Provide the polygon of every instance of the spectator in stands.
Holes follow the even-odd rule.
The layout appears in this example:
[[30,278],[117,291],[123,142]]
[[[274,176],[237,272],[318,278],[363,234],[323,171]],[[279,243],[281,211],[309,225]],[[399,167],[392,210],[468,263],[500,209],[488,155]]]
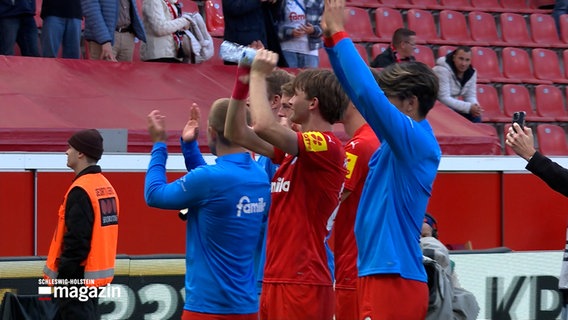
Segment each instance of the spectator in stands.
[[40,56],[38,42],[38,29],[34,17],[36,13],[36,0],[4,0],[0,2],[0,55],[14,55],[16,42],[20,49],[21,55],[37,57]]
[[323,12],[324,2],[312,0],[283,0],[281,8],[281,16],[278,31],[282,53],[289,67],[294,68],[315,68],[319,67],[318,49],[322,47],[322,30],[320,26],[321,16]]
[[358,319],[358,308],[356,286],[358,276],[357,267],[357,247],[355,239],[354,228],[357,209],[369,168],[369,160],[380,144],[374,132],[353,104],[350,104],[341,121],[350,140],[344,145],[347,163],[347,172],[339,210],[335,219],[333,235],[334,236],[335,284],[336,309],[335,320]]
[[[568,198],[568,169],[564,168],[547,157],[536,151],[533,134],[531,128],[527,126],[523,128],[516,123],[509,128],[505,141],[508,146],[512,148],[515,153],[527,161],[526,169],[534,174],[546,183],[549,187]],[[561,272],[559,282],[559,289],[562,294],[562,312],[561,319],[564,320],[568,319],[568,314],[567,310],[568,304],[568,262],[565,258],[562,262]],[[566,245],[564,251],[564,257],[568,256],[568,246]],[[566,243],[568,244],[568,228],[567,227],[566,238]]]
[[369,163],[369,172],[359,204],[354,228],[358,249],[358,289],[359,318],[386,319],[424,319],[427,313],[428,301],[427,275],[422,263],[421,248],[416,240],[420,235],[422,224],[441,156],[441,150],[426,116],[434,106],[438,90],[438,79],[428,66],[419,62],[411,62],[391,64],[380,72],[376,80],[345,31],[345,0],[326,0],[322,24],[324,28],[324,44],[334,71],[346,93],[379,138],[381,146],[373,155]]
[[[145,41],[145,32],[137,12],[135,0],[81,0],[81,5],[85,21],[84,37],[87,41],[87,50],[89,54],[89,59],[94,60],[118,61],[116,57],[117,52],[114,51],[115,36],[121,41],[126,41],[126,38],[132,38],[132,51],[134,44],[134,36],[138,37],[140,40]],[[126,1],[130,4],[130,16],[121,16],[127,13],[122,10],[127,5],[123,2]],[[118,43],[117,49],[130,46],[130,42]],[[132,59],[132,54],[121,54],[121,60],[124,57]],[[116,36],[121,33],[129,33],[132,35],[124,35]],[[126,25],[129,19],[130,24]]]
[[60,48],[62,49],[61,57],[71,59],[79,59],[81,56],[80,40],[81,42],[81,32],[82,14],[80,1],[76,0],[67,0],[63,1],[55,0],[43,0],[42,4],[41,15],[43,22],[41,34],[41,44],[43,57],[48,57],[53,58],[58,57]]
[[334,306],[332,279],[324,239],[329,236],[328,222],[339,204],[339,198],[345,175],[344,163],[345,157],[341,142],[331,132],[333,123],[340,119],[348,103],[347,98],[339,86],[336,76],[329,70],[311,69],[301,71],[294,80],[295,93],[290,102],[294,109],[290,121],[301,124],[303,132],[297,132],[280,125],[270,109],[270,104],[266,96],[266,77],[271,73],[279,59],[275,53],[261,49],[256,54],[250,72],[250,105],[254,127],[245,126],[245,111],[243,107],[248,89],[245,75],[250,71],[242,65],[238,67],[236,83],[232,98],[241,103],[230,106],[225,132],[228,137],[253,152],[263,154],[279,165],[271,184],[272,193],[266,249],[266,259],[260,309],[261,319],[332,319]]
[[[278,38],[276,28],[278,24],[279,14],[279,10],[281,6],[281,2],[286,0],[222,0],[222,6],[225,25],[224,32],[224,40],[247,46],[257,42],[261,42],[263,47],[275,52],[282,56],[279,60],[278,67],[288,67],[281,53],[280,42]],[[225,60],[224,64],[235,64]]]
[[433,69],[439,80],[439,85],[438,100],[471,121],[475,123],[481,122],[481,118],[483,109],[479,104],[477,97],[476,80],[477,82],[477,72],[473,67],[471,63],[472,52],[470,47],[464,46],[460,46],[445,56],[438,58]]
[[416,32],[409,29],[403,28],[399,28],[394,32],[390,46],[385,51],[378,55],[371,61],[370,66],[374,68],[384,68],[394,63],[413,61],[415,61],[414,55],[414,50],[416,46]]
[[[66,152],[67,158],[67,166],[74,171],[75,177],[64,198],[64,203],[60,206],[58,223],[51,243],[44,270],[45,278],[49,280],[59,279],[71,282],[86,280],[85,286],[103,287],[110,283],[113,279],[118,237],[119,201],[116,191],[110,183],[101,172],[101,168],[97,164],[103,153],[103,138],[97,130],[93,129],[79,131],[72,135],[68,141],[69,147]],[[90,296],[85,302],[79,297],[62,297],[57,299],[58,310],[55,319],[81,319],[94,320],[100,318],[98,307],[98,298]],[[84,284],[79,284],[81,292]]]
[[145,181],[145,200],[149,206],[175,210],[189,208],[187,215],[186,252],[185,303],[182,319],[232,319],[257,320],[259,307],[254,274],[254,252],[260,237],[261,221],[265,215],[270,195],[270,185],[266,173],[255,163],[250,153],[227,139],[223,132],[229,99],[216,99],[210,110],[207,129],[208,143],[212,153],[217,156],[216,165],[206,165],[196,142],[199,124],[199,109],[194,105],[191,110],[191,115],[182,132],[183,145],[191,152],[183,152],[190,171],[184,176],[171,183],[166,182],[166,160],[167,156],[165,118],[157,109],[148,115],[148,128],[153,144],[152,154]]
[[555,21],[557,29],[558,35],[561,36],[560,20],[560,16],[563,14],[568,14],[568,0],[556,0],[554,6],[554,8],[552,12],[552,15]]
[[141,57],[143,61],[160,62],[183,62],[183,54],[180,53],[182,41],[183,31],[190,28],[190,20],[182,15],[181,7],[178,0],[145,0],[143,3],[143,21],[148,34],[147,42],[141,46]]
[[[455,271],[455,264],[451,261],[447,247],[438,240],[438,229],[436,220],[430,213],[425,214],[420,241],[420,245],[422,249],[423,255],[437,262],[443,270],[445,278],[441,280],[448,283],[451,288],[443,288],[447,292],[451,292],[452,298],[445,301],[441,306],[435,304],[435,299],[430,299],[431,303],[428,312],[427,320],[448,319],[456,319],[473,320],[477,319],[480,308],[474,295],[466,289],[462,288]],[[434,290],[430,290],[431,294],[438,294],[431,292]],[[450,306],[447,309],[442,306]]]
[[113,53],[117,61],[124,61],[129,62],[133,61],[135,38],[146,43],[146,36],[143,24],[142,23],[138,14],[137,2],[134,0],[119,0],[118,19],[114,35]]

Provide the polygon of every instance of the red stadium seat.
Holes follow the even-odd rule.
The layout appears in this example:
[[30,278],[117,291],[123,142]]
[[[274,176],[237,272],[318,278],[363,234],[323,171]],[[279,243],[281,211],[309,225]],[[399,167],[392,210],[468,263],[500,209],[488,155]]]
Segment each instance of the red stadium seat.
[[525,83],[544,84],[551,84],[553,81],[536,79],[531,70],[531,65],[529,56],[525,49],[509,47],[505,47],[502,52],[502,60],[503,74],[506,78],[520,80]]
[[445,41],[441,41],[438,37],[436,25],[433,17],[430,11],[417,9],[410,9],[407,13],[407,20],[408,28],[416,32],[417,36],[417,43],[445,44]]
[[526,111],[526,121],[546,122],[550,122],[554,121],[554,117],[541,117],[534,112],[532,106],[528,89],[524,85],[507,84],[502,87],[502,92],[503,106],[504,114],[510,118],[512,118],[513,113],[519,111]]
[[568,121],[568,114],[564,107],[564,103],[562,93],[560,89],[552,85],[537,85],[535,88],[535,98],[536,112],[539,116],[544,117],[553,117],[557,121],[564,122]]
[[361,57],[362,57],[367,64],[368,66],[369,64],[369,58],[367,50],[365,46],[361,44],[357,43],[354,44]]
[[441,5],[446,9],[450,10],[465,11],[470,11],[474,10],[471,6],[469,0],[440,0],[440,5]]
[[554,20],[550,14],[534,13],[530,15],[530,27],[532,39],[534,43],[540,44],[541,47],[554,47],[559,48],[567,46],[561,43],[559,38]]
[[472,63],[476,69],[478,73],[478,82],[512,82],[519,83],[522,81],[518,80],[505,78],[501,73],[499,67],[499,63],[497,55],[494,50],[488,47],[472,47]]
[[204,4],[205,8],[205,20],[207,28],[212,37],[223,37],[224,31],[224,18],[222,8],[222,4],[221,0],[206,0]]
[[437,58],[442,57],[440,56],[445,56],[449,53],[456,49],[457,48],[456,46],[444,45],[438,48],[437,54]]
[[355,7],[347,7],[344,9],[345,23],[345,28],[354,42],[378,42],[379,38],[375,36],[372,27],[370,17],[366,9]]
[[441,10],[445,8],[439,4],[437,0],[410,0],[410,4],[414,6],[414,8],[419,8],[431,10]]
[[533,42],[529,35],[527,24],[524,17],[522,15],[513,13],[502,13],[500,16],[500,22],[501,28],[502,40],[506,42],[511,46],[536,47],[541,46]]
[[414,8],[414,5],[410,4],[409,1],[410,0],[381,0],[382,5],[384,6],[397,8],[401,9],[405,9]]
[[376,8],[381,6],[380,0],[347,0],[346,2],[346,6],[355,7]]
[[491,13],[477,11],[473,11],[469,13],[468,17],[471,34],[471,38],[475,41],[486,42],[493,46],[507,46],[508,44],[500,39],[498,33],[495,19]]
[[510,12],[529,14],[535,12],[535,9],[530,8],[525,0],[500,0],[500,3],[503,8]]
[[563,65],[565,66],[564,70],[565,72],[565,77],[568,78],[568,49],[564,50],[563,51]]
[[563,156],[568,155],[568,142],[566,138],[566,134],[563,128],[557,125],[551,124],[538,124],[536,130],[536,134],[538,142],[539,149],[541,153],[547,156]]
[[555,83],[568,84],[568,79],[564,78],[563,74],[562,74],[558,55],[555,51],[548,49],[538,48],[532,49],[532,62],[534,69],[534,74],[537,79],[545,80],[549,80]]
[[431,67],[435,66],[435,61],[433,52],[431,48],[429,46],[425,45],[416,45],[415,49],[414,50],[414,57],[415,57],[417,61],[422,62]]
[[193,0],[179,0],[179,1],[182,5],[182,12],[198,12],[199,14],[199,8],[197,2]]
[[[318,51],[319,57],[319,67],[322,68],[330,68],[331,70],[331,64],[329,60],[328,54],[326,53],[324,48],[320,48]],[[355,47],[357,50],[359,54],[364,60],[367,65],[369,65],[369,59],[367,51],[365,47],[366,46],[360,45],[362,44],[355,43]]]
[[387,7],[380,7],[375,10],[375,34],[381,42],[391,42],[392,36],[397,29],[404,27],[403,20],[400,10],[395,9]]
[[505,10],[499,3],[499,0],[471,0],[471,6],[475,8],[475,10],[483,11],[488,12],[504,12],[509,10]]
[[568,14],[562,14],[560,17],[560,24],[561,36],[561,40],[564,44],[568,44]]
[[484,84],[477,84],[477,99],[484,110],[482,116],[482,120],[485,122],[510,122],[511,118],[504,115],[504,114],[500,107],[499,99],[498,94],[496,88],[490,85]]
[[383,43],[376,43],[372,45],[371,50],[371,59],[373,59],[378,55],[385,51],[390,45],[391,44]]
[[459,45],[466,45],[471,46],[475,45],[480,46],[485,46],[490,44],[477,41],[472,41],[469,33],[467,25],[465,16],[461,12],[450,10],[442,10],[439,14],[440,37],[448,43],[451,43]]

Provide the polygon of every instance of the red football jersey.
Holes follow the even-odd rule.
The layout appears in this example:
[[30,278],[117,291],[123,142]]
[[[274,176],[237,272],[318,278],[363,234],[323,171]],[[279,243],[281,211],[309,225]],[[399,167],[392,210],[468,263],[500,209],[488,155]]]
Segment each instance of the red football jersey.
[[372,154],[376,151],[380,144],[379,140],[368,124],[365,124],[355,132],[353,137],[346,143],[345,148],[347,164],[347,173],[345,179],[345,189],[352,192],[341,204],[334,225],[334,251],[335,265],[336,287],[342,288],[354,288],[358,277],[357,268],[357,248],[354,233],[354,226],[357,209],[369,168],[368,164]]
[[280,165],[272,181],[271,187],[272,197],[268,225],[264,282],[275,283],[287,283],[331,285],[332,281],[327,259],[324,240],[328,233],[327,227],[328,221],[337,209],[346,171],[344,150],[339,139],[330,132],[298,132],[298,155],[293,157],[275,148],[274,162]]

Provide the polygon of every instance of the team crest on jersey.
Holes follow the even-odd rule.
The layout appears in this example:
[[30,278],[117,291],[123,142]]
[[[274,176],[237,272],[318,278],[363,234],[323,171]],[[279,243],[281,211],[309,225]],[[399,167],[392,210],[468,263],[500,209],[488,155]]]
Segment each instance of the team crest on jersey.
[[346,167],[347,171],[346,178],[349,179],[351,178],[353,170],[354,170],[355,166],[358,156],[354,154],[347,152],[346,153]]
[[328,149],[327,142],[324,136],[321,132],[307,132],[302,134],[305,147],[305,150],[309,152],[314,152],[327,151]]

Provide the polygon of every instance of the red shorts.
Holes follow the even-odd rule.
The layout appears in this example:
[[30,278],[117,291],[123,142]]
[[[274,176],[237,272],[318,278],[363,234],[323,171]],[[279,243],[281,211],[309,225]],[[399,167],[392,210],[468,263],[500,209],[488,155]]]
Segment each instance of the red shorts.
[[258,320],[258,313],[246,314],[211,314],[194,312],[186,310],[183,310],[181,320]]
[[335,299],[336,303],[335,308],[335,320],[353,320],[358,319],[358,308],[357,293],[356,288],[347,288],[335,287]]
[[358,278],[357,286],[359,306],[359,310],[360,320],[369,317],[374,320],[406,320],[425,319],[427,312],[429,300],[429,293],[427,283],[414,280],[410,280],[404,279],[398,275],[373,275]]
[[263,283],[260,306],[260,319],[280,320],[298,319],[329,320],[333,319],[334,309],[334,295],[332,286],[271,283]]

